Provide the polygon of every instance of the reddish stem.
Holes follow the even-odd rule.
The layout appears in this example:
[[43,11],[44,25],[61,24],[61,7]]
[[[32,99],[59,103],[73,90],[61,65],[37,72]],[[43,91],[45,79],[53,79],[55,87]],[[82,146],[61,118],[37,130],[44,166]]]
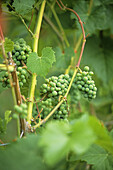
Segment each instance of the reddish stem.
[[[77,17],[81,27],[83,36],[83,41],[80,54],[78,62],[76,66],[79,67],[83,53],[85,44],[86,42],[85,31],[83,25],[83,23],[80,18],[78,14],[77,15],[77,11],[76,13],[73,9],[67,7],[63,4],[61,0],[59,0],[61,4],[61,6],[58,1],[56,0],[57,3],[61,10],[65,9],[74,13]],[[62,4],[63,8],[61,7]]]
[[4,41],[4,37],[1,25],[0,26],[0,36],[2,41]]
[[34,12],[33,10],[32,12],[31,19],[29,24],[28,29],[30,29],[31,23],[33,18]]

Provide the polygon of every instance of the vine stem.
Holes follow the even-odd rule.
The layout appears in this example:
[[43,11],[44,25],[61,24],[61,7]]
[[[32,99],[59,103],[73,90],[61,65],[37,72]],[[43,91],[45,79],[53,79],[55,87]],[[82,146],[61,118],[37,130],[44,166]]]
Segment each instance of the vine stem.
[[[36,25],[36,27],[34,35],[35,35],[34,37],[33,48],[33,52],[36,52],[37,54],[38,48],[39,35],[40,33],[41,25],[44,11],[46,2],[46,0],[43,0],[39,13],[39,15]],[[32,101],[28,103],[28,107],[27,120],[28,124],[31,124],[32,114],[33,105],[34,101],[34,97],[36,82],[36,77],[37,77],[36,73],[33,73],[31,83],[29,95],[29,100]]]
[[[4,44],[4,38],[3,33],[1,28],[0,31],[1,35],[0,33],[1,44],[3,56],[6,64],[6,66],[5,68],[2,63],[1,66],[2,64],[2,69],[3,67],[7,70],[10,83],[11,87],[12,94],[14,103],[16,106],[17,102],[16,94],[12,79],[13,78],[10,72],[10,71],[7,58],[5,51]],[[18,115],[17,124],[17,134],[19,138],[20,136],[20,122],[19,117]],[[12,66],[13,68],[14,70],[14,66]],[[12,74],[14,71],[13,69],[13,71]]]
[[49,4],[48,2],[48,4],[50,7],[53,14],[58,25],[64,40],[68,48],[70,45],[65,34],[64,30],[58,17],[55,10],[54,11],[54,6]]
[[[5,71],[7,71],[7,68],[5,64],[0,64],[0,70]],[[14,66],[8,66],[10,72],[13,72],[14,70]]]
[[78,70],[78,66],[76,69],[75,67],[75,70],[69,85],[66,93],[62,99],[55,107],[47,116],[46,118],[42,120],[37,124],[33,126],[33,128],[34,130],[39,127],[41,126],[39,125],[41,125],[47,121],[54,113],[66,99],[68,94],[70,90],[75,77]]
[[[82,23],[81,19],[77,13],[78,12],[76,12],[72,9],[67,7],[63,4],[61,0],[59,0],[61,4],[61,6],[58,1],[56,0],[57,3],[61,10],[64,10],[65,9],[74,13],[77,17],[82,30],[83,37],[83,41],[80,54],[77,65],[75,66],[79,67],[82,57],[85,45],[86,41],[85,31],[83,25],[83,21]],[[61,7],[62,4],[63,8]]]
[[32,115],[32,111],[34,99],[34,94],[36,82],[36,75],[37,74],[33,73],[32,78],[30,90],[29,100],[32,102],[29,102],[28,106],[28,110],[27,121],[30,125],[31,123]]
[[33,38],[34,36],[34,34],[33,33],[27,25],[21,15],[18,15],[24,25],[29,33],[30,33]]
[[42,20],[45,7],[46,1],[47,0],[43,0],[39,13],[38,21],[37,21],[35,33],[34,36],[35,34],[33,48],[33,52],[36,52],[37,54],[38,46],[39,37],[41,26]]

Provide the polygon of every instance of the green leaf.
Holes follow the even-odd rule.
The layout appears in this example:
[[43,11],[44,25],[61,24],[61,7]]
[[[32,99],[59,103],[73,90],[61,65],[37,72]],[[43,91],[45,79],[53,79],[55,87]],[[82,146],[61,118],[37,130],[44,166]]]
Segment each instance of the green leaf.
[[41,146],[44,148],[44,154],[46,162],[50,165],[52,165],[56,163],[65,157],[69,151],[72,151],[76,153],[77,154],[81,154],[85,152],[94,142],[96,139],[96,137],[88,121],[89,121],[89,117],[85,115],[86,116],[84,116],[77,120],[79,121],[74,121],[71,125],[61,122],[54,122],[48,123],[46,128],[42,134],[40,145]]
[[105,127],[103,127],[105,126],[101,124],[98,119],[94,118],[95,117],[90,117],[89,122],[89,123],[93,129],[94,132],[97,137],[96,144],[97,144],[105,149],[112,154],[113,154],[113,143],[112,139],[109,134],[109,133]]
[[[93,145],[87,152],[80,157],[80,160],[85,161],[89,164],[93,165],[93,169],[96,170],[112,170],[113,168],[113,157],[112,157],[107,153],[109,152],[106,152],[103,148],[98,146],[99,145]],[[111,160],[112,158],[112,162]]]
[[[106,0],[101,0],[103,1],[99,0],[99,1],[97,0],[92,3],[94,3],[90,8],[89,2],[87,2],[84,0],[77,0],[74,6],[74,9],[78,14],[83,22],[85,22],[84,26],[86,31],[87,32],[91,34],[96,32],[96,30],[102,30],[109,29],[110,27],[111,31],[113,29],[113,25],[111,21],[113,16],[112,10],[113,12],[113,2]],[[77,18],[73,13],[71,14],[72,18],[76,18],[77,19]],[[77,24],[80,29],[80,24],[78,23],[78,19],[77,22]]]
[[57,69],[60,69],[64,71],[64,69],[65,69],[70,65],[71,59],[71,58],[75,56],[74,49],[71,47],[69,47],[65,48],[64,52],[63,53],[59,47],[57,47],[53,50],[55,50],[56,60],[55,67],[56,65]]
[[49,165],[52,165],[56,163],[66,155],[69,150],[69,137],[67,135],[67,131],[69,131],[69,127],[68,124],[67,124],[60,122],[52,122],[48,124],[45,130],[46,131],[43,131],[42,137],[40,142],[40,146],[44,147],[44,151],[45,151],[44,153],[45,159]]
[[11,121],[12,117],[10,117],[11,113],[10,109],[9,111],[8,109],[6,112],[5,110],[5,114],[4,119],[1,119],[0,117],[0,133],[5,133],[7,128],[7,124]]
[[[14,47],[14,45],[13,41],[9,40],[11,39],[5,38],[4,47],[6,56],[7,54],[7,53],[12,51]],[[2,49],[0,47],[0,56],[3,57],[2,54]]]
[[38,149],[38,144],[37,146],[39,140],[39,136],[35,135],[30,135],[20,140],[18,138],[18,141],[14,143],[8,145],[7,148],[0,150],[0,166],[2,170],[15,170],[15,166],[16,168],[16,170],[26,169],[27,170],[31,170],[31,169],[35,170],[39,169],[40,170],[46,170],[49,168],[44,164],[43,159],[41,156],[41,151],[39,147]]
[[4,126],[4,122],[2,118],[0,118],[0,134],[5,132]]
[[24,15],[28,13],[32,10],[33,6],[33,5],[35,2],[35,0],[23,0],[25,1],[21,0],[14,0],[13,6],[15,9],[15,11],[21,15]]
[[10,117],[11,113],[10,109],[9,111],[8,109],[5,113],[5,119],[6,125],[11,121],[12,117]]
[[45,77],[47,74],[49,70],[52,66],[53,62],[55,62],[55,58],[54,51],[51,49],[53,48],[47,47],[43,49],[42,52],[42,56],[40,57],[36,54],[38,53],[33,52],[32,54],[31,52],[27,61],[27,66],[29,70],[33,73],[36,73],[37,75]]
[[74,153],[80,154],[86,151],[92,143],[96,140],[96,136],[93,131],[93,130],[89,124],[89,116],[87,115],[83,115],[79,120],[74,123],[74,126],[73,124],[71,128],[72,132],[72,134],[71,138],[72,136],[71,143],[72,141],[71,147],[72,145],[72,150],[76,152]]
[[95,36],[91,36],[93,37],[88,38],[84,52],[83,56],[82,63],[86,65],[86,64],[92,66],[94,69],[95,73],[104,83],[108,83],[112,78],[113,68],[113,54],[112,50],[113,44],[113,40],[112,40],[109,38],[103,38],[101,43],[100,39]]

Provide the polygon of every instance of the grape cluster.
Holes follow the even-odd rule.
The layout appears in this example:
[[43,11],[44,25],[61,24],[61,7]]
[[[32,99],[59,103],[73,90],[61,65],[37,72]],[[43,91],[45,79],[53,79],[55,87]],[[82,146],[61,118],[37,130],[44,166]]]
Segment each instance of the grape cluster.
[[22,65],[27,63],[27,57],[28,59],[30,52],[31,54],[31,49],[29,45],[26,45],[26,43],[23,38],[21,38],[17,41],[16,42],[14,45],[14,48],[12,52],[12,57],[14,62],[16,63],[17,67],[20,66],[24,66]]
[[[14,50],[12,52],[12,56],[13,60],[16,65],[17,71],[17,75],[19,80],[19,84],[21,88],[26,82],[28,78],[28,76],[27,71],[23,68],[23,64],[26,64],[27,62],[27,57],[28,59],[30,52],[31,54],[31,49],[29,45],[26,45],[26,43],[23,38],[20,38],[14,45]],[[5,72],[5,73],[0,80],[0,83],[1,81],[3,87],[10,87],[9,77],[8,76],[8,72]]]
[[14,107],[15,113],[13,114],[13,118],[17,119],[19,114],[20,118],[24,118],[23,119],[27,117],[27,105],[24,103],[23,103],[19,106],[20,105],[15,105]]
[[[75,78],[72,84],[70,91],[70,103],[73,104],[77,104],[81,97],[80,93],[77,87],[76,80],[76,78]],[[70,70],[69,73],[70,77],[72,77],[74,72],[74,70]]]
[[[39,107],[43,108],[43,110],[41,114],[41,118],[43,118],[44,119],[52,110],[58,103],[58,102],[57,98],[51,97],[53,98],[47,98],[47,99],[42,101],[41,103],[40,101]],[[62,104],[61,105],[54,113],[52,117],[52,119],[60,119],[58,120],[62,119],[65,120],[63,119],[67,119],[69,110],[68,111],[68,107],[66,101]]]
[[92,75],[95,74],[91,71],[90,71],[88,66],[85,66],[83,70],[84,71],[79,71],[79,73],[77,73],[76,82],[77,80],[77,87],[82,93],[84,97],[90,99],[88,100],[93,99],[96,97],[96,93],[97,89],[95,85],[95,83],[92,79]]
[[18,67],[17,69],[17,73],[16,71],[18,78],[20,87],[22,87],[26,82],[27,76],[27,72],[24,68],[20,67]]
[[[41,96],[45,96],[43,100],[41,102],[40,101],[38,106],[40,111],[41,110],[43,111],[40,114],[41,119],[44,119],[53,109],[58,103],[60,99],[60,97],[64,96],[67,91],[70,81],[70,78],[68,74],[64,75],[63,73],[62,75],[58,76],[59,77],[53,76],[49,78],[45,80],[47,81],[41,86],[40,92]],[[57,120],[66,120],[67,122],[67,119],[69,111],[68,106],[66,100],[65,102],[61,104],[61,105],[54,113],[51,118]],[[34,117],[36,117],[36,115],[38,114],[34,114]],[[36,113],[36,107],[35,109],[35,113]]]
[[4,87],[10,87],[10,83],[8,75],[8,72],[5,72],[3,76],[0,78],[0,82],[2,83],[2,87],[6,88]]
[[55,76],[53,76],[48,79],[46,79],[46,83],[44,83],[41,87],[41,95],[47,94],[47,97],[51,98],[52,97],[59,97],[57,96],[61,95],[63,96],[67,91],[68,86],[70,81],[70,78],[68,74],[64,75],[63,74],[57,77]]

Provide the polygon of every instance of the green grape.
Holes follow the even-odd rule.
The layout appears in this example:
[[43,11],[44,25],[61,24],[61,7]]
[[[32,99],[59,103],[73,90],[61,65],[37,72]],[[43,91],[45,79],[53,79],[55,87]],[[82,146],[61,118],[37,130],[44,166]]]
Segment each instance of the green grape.
[[59,81],[57,84],[58,87],[61,87],[61,83]]
[[22,83],[26,83],[27,82],[25,78],[24,80],[23,78]]
[[88,77],[84,76],[83,79],[86,83],[88,79]]
[[44,88],[43,93],[46,93],[48,91],[45,89]]
[[79,84],[77,87],[79,88],[77,89],[82,89],[82,85]]
[[52,87],[49,89],[53,92],[55,89],[56,88]]
[[23,103],[21,105],[22,109],[27,109],[27,105]]
[[93,86],[91,85],[89,85],[89,89],[92,90],[93,88]]
[[86,76],[88,73],[89,72],[83,71],[82,74],[84,76]]
[[65,74],[64,77],[67,81],[69,78],[70,78],[68,74]]
[[54,90],[52,93],[53,96],[56,96],[57,94],[56,90],[55,92]]
[[17,51],[19,51],[21,49],[19,45],[14,45],[14,49]]
[[92,89],[95,91],[97,91],[97,88],[95,87]]
[[89,71],[89,67],[87,66],[85,66],[84,69],[84,71]]
[[18,114],[14,113],[12,117],[15,119],[18,119]]
[[26,58],[26,56],[24,55],[20,58],[23,60],[27,59]]
[[80,84],[83,85],[86,83],[84,81],[80,81]]
[[64,80],[63,79],[59,79],[58,81],[63,84],[64,82]]
[[42,86],[43,88],[47,88],[48,87],[47,84],[43,84]]
[[23,82],[19,82],[19,84],[22,88],[23,85]]
[[24,79],[25,79],[25,75],[21,75],[21,78]]
[[22,108],[20,106],[16,105],[15,104],[14,109],[17,113],[22,113]]
[[16,57],[19,56],[19,52],[15,52],[15,55]]
[[79,77],[76,79],[81,80],[82,80],[82,77]]
[[19,66],[20,66],[21,62],[20,64],[20,61],[16,61],[16,65]]
[[20,52],[22,56],[26,53],[23,51]]
[[16,70],[21,71],[22,69],[22,67],[18,67],[18,69]]
[[89,73],[90,77],[91,76],[94,74],[91,70]]
[[21,74],[26,75],[26,73],[27,73],[25,69],[22,69],[21,72]]
[[85,91],[88,92],[89,92],[89,88],[86,88]]
[[62,91],[59,91],[58,94],[61,95],[62,95]]

